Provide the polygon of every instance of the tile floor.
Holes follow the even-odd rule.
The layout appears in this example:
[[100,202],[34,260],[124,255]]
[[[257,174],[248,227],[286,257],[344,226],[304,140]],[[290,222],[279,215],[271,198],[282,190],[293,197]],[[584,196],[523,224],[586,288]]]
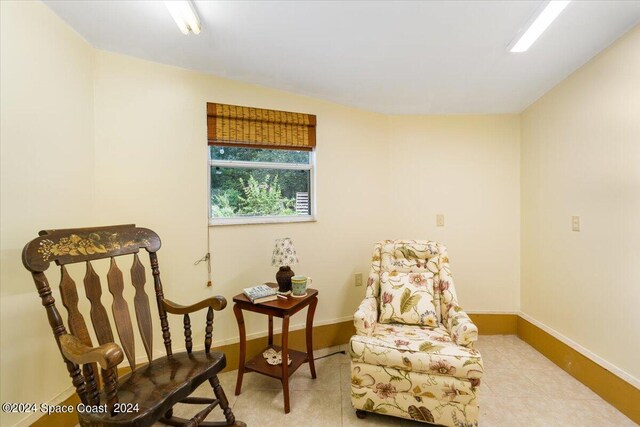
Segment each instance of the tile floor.
[[[637,426],[632,421],[524,342],[513,335],[480,336],[477,347],[482,353],[485,365],[485,375],[481,384],[480,399],[481,411],[480,426],[546,426]],[[283,411],[283,397],[280,382],[256,373],[245,374],[242,392],[237,398],[234,393],[237,370],[220,374],[220,380],[233,408],[236,418],[245,422],[249,427],[292,426],[298,427],[371,426],[404,426],[417,427],[425,424],[370,413],[365,420],[357,419],[350,402],[350,374],[349,359],[347,355],[334,355],[316,361],[317,379],[313,381],[305,364],[290,378],[291,412],[285,415]],[[197,410],[194,406],[180,405],[173,411],[176,415],[188,418]],[[211,390],[206,382],[194,395],[211,396]],[[224,420],[217,407],[206,420]],[[318,350],[316,357],[347,347]]]

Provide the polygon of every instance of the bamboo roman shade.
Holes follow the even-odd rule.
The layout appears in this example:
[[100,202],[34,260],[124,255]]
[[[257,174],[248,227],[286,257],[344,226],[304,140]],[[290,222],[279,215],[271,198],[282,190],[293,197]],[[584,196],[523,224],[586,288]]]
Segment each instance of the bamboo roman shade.
[[316,115],[281,111],[214,103],[207,103],[208,145],[239,146],[255,148],[285,149],[312,151],[316,144]]

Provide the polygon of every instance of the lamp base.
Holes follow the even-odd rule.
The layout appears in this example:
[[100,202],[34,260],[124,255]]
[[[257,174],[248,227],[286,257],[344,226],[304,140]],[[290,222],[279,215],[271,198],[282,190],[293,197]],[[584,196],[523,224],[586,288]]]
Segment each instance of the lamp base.
[[287,295],[291,293],[291,279],[294,275],[294,273],[289,266],[282,266],[276,274],[276,280],[278,284],[278,294]]

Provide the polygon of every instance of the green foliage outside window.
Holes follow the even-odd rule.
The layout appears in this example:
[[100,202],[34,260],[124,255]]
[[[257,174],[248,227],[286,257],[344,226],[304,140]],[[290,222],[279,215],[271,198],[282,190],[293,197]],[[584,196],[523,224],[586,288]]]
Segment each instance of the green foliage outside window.
[[282,198],[282,191],[278,181],[277,174],[272,180],[268,174],[263,182],[259,182],[252,176],[249,177],[246,183],[242,178],[238,178],[243,189],[243,195],[238,195],[236,190],[231,189],[213,197],[212,203],[214,217],[253,216],[294,215],[294,199]]
[[[310,182],[311,176],[309,170],[266,168],[252,168],[221,165],[211,167],[211,218],[255,216],[279,216],[296,215],[295,204],[296,194],[301,192],[308,193],[310,189]],[[296,151],[252,149],[239,147],[215,147],[211,147],[211,160],[231,161],[309,164],[309,153]]]

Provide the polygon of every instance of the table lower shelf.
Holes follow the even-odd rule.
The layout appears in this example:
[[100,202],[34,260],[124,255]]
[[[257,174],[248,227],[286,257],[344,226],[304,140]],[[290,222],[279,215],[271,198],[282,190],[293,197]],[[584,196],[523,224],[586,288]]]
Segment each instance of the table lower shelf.
[[[281,347],[273,345],[264,348],[260,353],[247,362],[245,364],[245,371],[254,371],[274,378],[281,379],[283,378],[282,365],[269,365],[261,353],[272,347],[276,351],[281,351]],[[290,377],[300,366],[308,361],[308,357],[307,353],[295,350],[288,349],[289,357],[292,361],[288,368],[288,376]]]

